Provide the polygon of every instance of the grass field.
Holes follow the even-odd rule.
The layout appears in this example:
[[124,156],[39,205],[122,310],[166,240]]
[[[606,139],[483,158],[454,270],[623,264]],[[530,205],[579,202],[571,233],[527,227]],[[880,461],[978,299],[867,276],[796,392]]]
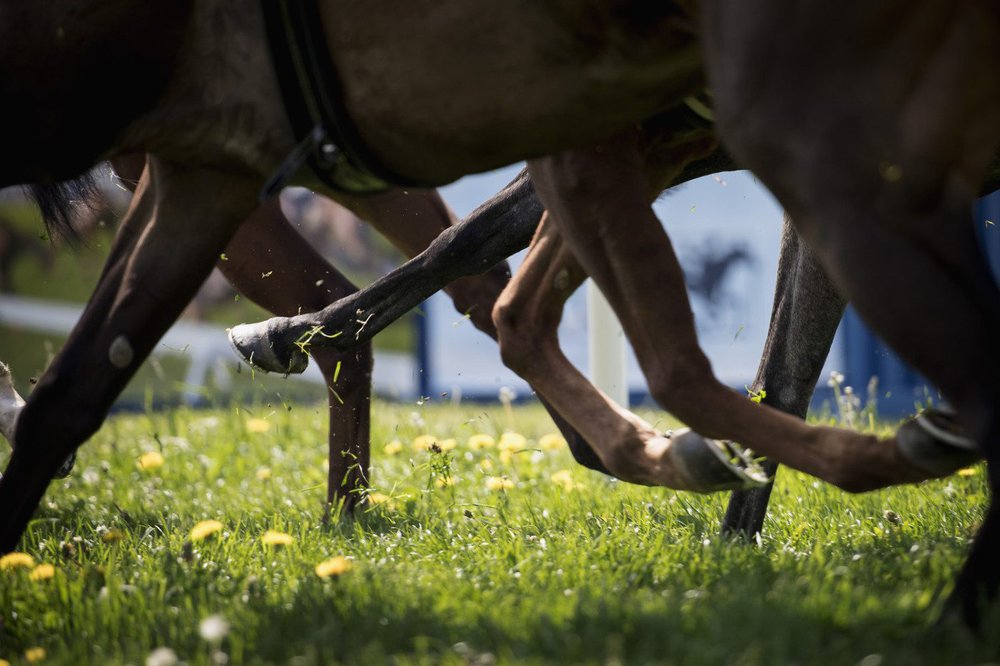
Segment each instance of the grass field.
[[[972,468],[948,480],[853,497],[786,470],[780,473],[765,534],[756,548],[730,542],[716,535],[726,499],[629,486],[576,467],[566,448],[551,448],[551,425],[539,408],[378,404],[374,410],[374,479],[377,503],[356,519],[323,523],[325,412],[319,407],[281,406],[114,417],[83,450],[73,476],[53,484],[22,547],[41,566],[0,570],[0,657],[14,663],[171,663],[171,653],[186,663],[443,663],[896,664],[981,663],[996,655],[998,638],[974,647],[960,631],[930,628],[952,581],[987,498],[983,467]],[[500,446],[470,449],[469,438],[480,433],[498,439],[506,429],[522,435]],[[219,521],[218,532],[194,541],[191,528],[205,520]],[[291,535],[288,546],[263,545],[262,536],[270,529]],[[443,453],[420,450],[426,433],[454,448]]]

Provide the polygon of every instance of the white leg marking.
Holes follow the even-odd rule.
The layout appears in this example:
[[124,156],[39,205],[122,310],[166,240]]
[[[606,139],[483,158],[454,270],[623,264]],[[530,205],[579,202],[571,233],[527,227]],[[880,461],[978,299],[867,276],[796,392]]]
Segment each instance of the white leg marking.
[[120,335],[114,339],[109,348],[109,359],[112,365],[121,369],[127,368],[131,363],[134,357],[134,353],[131,344],[124,335]]

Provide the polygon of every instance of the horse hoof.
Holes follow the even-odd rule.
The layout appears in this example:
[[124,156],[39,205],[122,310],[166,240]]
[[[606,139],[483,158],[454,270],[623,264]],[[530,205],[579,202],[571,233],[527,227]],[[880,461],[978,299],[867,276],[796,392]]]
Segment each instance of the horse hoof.
[[764,470],[741,449],[731,442],[705,438],[687,427],[673,433],[671,437],[670,454],[671,460],[679,472],[689,481],[687,489],[695,492],[706,493],[728,490],[744,490],[767,485],[771,480]]
[[13,444],[13,436],[18,416],[25,403],[21,396],[17,393],[13,385],[10,369],[0,361],[0,434]]
[[937,477],[947,476],[962,468],[978,462],[982,457],[982,453],[973,440],[965,436],[953,413],[935,409],[928,409],[901,424],[897,432],[897,440],[900,451],[910,464]]
[[65,478],[69,476],[73,469],[76,461],[76,453],[71,453],[56,472],[56,478]]
[[247,364],[263,372],[285,374],[302,374],[308,365],[308,356],[293,346],[285,358],[281,347],[276,348],[270,338],[266,322],[252,324],[242,324],[227,330],[230,342],[236,351]]

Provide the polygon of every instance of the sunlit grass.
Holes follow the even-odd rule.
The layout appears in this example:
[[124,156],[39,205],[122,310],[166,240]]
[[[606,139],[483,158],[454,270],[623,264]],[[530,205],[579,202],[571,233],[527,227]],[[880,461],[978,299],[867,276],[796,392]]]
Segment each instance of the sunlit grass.
[[326,406],[187,411],[115,417],[82,450],[73,476],[53,484],[20,549],[32,559],[0,570],[0,659],[25,664],[28,649],[44,648],[43,663],[145,663],[149,655],[193,663],[442,663],[542,662],[557,663],[811,664],[978,663],[991,657],[997,643],[973,648],[959,633],[927,633],[957,570],[987,497],[983,467],[943,481],[857,496],[847,495],[798,474],[781,471],[761,545],[749,548],[717,536],[726,500],[620,484],[576,465],[540,408],[475,407],[378,404],[374,407],[372,501],[356,519],[324,522]]

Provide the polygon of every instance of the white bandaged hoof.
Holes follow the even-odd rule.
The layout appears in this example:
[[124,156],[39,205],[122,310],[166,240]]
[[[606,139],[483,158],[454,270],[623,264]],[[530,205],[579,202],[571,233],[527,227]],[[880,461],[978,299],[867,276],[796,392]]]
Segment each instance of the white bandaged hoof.
[[9,368],[4,363],[0,362],[0,432],[12,445],[17,419],[25,402],[13,387],[11,374]]
[[242,324],[227,330],[229,339],[235,350],[247,364],[261,371],[283,374],[301,374],[307,368],[309,360],[308,356],[292,344],[290,351],[275,347],[271,340],[266,322],[251,324]]
[[706,493],[729,490],[744,490],[763,486],[771,481],[770,477],[746,452],[731,442],[705,438],[687,427],[673,432],[669,452],[671,462],[680,475],[687,480],[687,489],[695,492]]
[[[14,446],[14,436],[18,418],[25,404],[24,400],[15,390],[12,383],[12,377],[8,366],[0,361],[0,433]],[[63,478],[69,475],[73,468],[76,457],[75,452],[67,458],[56,472],[56,477]]]
[[937,409],[928,409],[900,425],[896,437],[900,452],[912,465],[937,477],[947,476],[980,460],[983,456],[976,443],[964,434],[953,413]]

